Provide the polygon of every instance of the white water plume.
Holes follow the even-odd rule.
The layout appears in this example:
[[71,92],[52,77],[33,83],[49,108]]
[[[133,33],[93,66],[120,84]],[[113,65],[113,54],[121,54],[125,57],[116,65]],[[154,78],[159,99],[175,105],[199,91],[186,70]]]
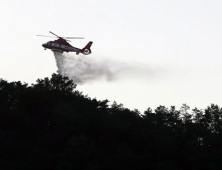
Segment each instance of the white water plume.
[[73,56],[66,53],[64,53],[54,52],[55,57],[58,70],[57,72],[62,75],[74,80],[74,82],[80,84],[100,79],[105,79],[108,81],[112,81],[117,79],[132,78],[130,79],[141,78],[147,78],[153,75],[153,71],[149,68],[145,66],[138,66],[126,64],[127,63],[116,62],[108,60],[103,60],[97,61],[91,57],[88,56],[78,55]]

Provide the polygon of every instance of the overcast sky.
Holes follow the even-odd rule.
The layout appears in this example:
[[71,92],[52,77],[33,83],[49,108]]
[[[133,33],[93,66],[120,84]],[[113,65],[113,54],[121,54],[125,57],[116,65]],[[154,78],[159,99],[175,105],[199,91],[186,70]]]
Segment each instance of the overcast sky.
[[[78,85],[77,89],[93,98],[110,100],[111,104],[115,100],[119,103],[123,103],[125,107],[132,109],[136,108],[142,111],[150,107],[154,109],[160,105],[170,106],[174,104],[178,110],[182,104],[186,103],[192,107],[204,108],[212,103],[222,106],[222,37],[222,0],[114,0],[65,0],[61,1],[55,0],[36,0],[32,1],[24,0],[9,0],[0,2],[0,25],[1,35],[0,44],[1,48],[0,65],[0,77],[9,81],[20,81],[34,84],[37,78],[48,77],[57,71],[57,67],[53,53],[49,50],[44,50],[40,45],[53,39],[37,37],[36,34],[50,35],[49,30],[61,36],[84,36],[85,40],[74,40],[70,43],[75,47],[82,48],[90,41],[94,42],[91,48],[92,54],[84,57],[93,58],[94,62],[108,62],[109,67],[123,65],[130,69],[124,71],[117,75],[115,80],[109,81],[99,79]],[[75,57],[75,53],[68,56]]]

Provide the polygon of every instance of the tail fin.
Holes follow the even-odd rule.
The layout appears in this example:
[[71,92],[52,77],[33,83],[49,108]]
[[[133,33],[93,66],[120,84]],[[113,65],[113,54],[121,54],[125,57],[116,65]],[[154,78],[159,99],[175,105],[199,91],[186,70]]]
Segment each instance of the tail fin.
[[93,42],[91,40],[80,52],[86,55],[91,54],[91,49],[90,48]]

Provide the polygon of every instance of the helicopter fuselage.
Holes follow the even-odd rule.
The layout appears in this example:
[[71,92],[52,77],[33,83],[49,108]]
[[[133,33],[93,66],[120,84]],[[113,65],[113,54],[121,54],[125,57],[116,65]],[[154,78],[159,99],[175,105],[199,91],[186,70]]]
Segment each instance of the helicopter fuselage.
[[81,49],[74,47],[71,45],[65,40],[61,38],[58,38],[60,39],[54,41],[50,41],[46,43],[42,44],[42,46],[46,49],[51,49],[52,51],[61,52],[61,53],[66,52],[76,52],[76,54],[83,53],[85,55],[87,55],[91,53],[90,46],[91,48],[92,42],[90,42],[82,49]]

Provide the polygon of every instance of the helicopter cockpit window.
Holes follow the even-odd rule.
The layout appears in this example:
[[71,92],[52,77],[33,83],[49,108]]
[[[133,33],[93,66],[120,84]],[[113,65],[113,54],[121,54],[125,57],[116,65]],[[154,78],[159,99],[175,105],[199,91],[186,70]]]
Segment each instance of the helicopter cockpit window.
[[50,45],[57,47],[59,47],[59,44],[55,43],[53,43]]

